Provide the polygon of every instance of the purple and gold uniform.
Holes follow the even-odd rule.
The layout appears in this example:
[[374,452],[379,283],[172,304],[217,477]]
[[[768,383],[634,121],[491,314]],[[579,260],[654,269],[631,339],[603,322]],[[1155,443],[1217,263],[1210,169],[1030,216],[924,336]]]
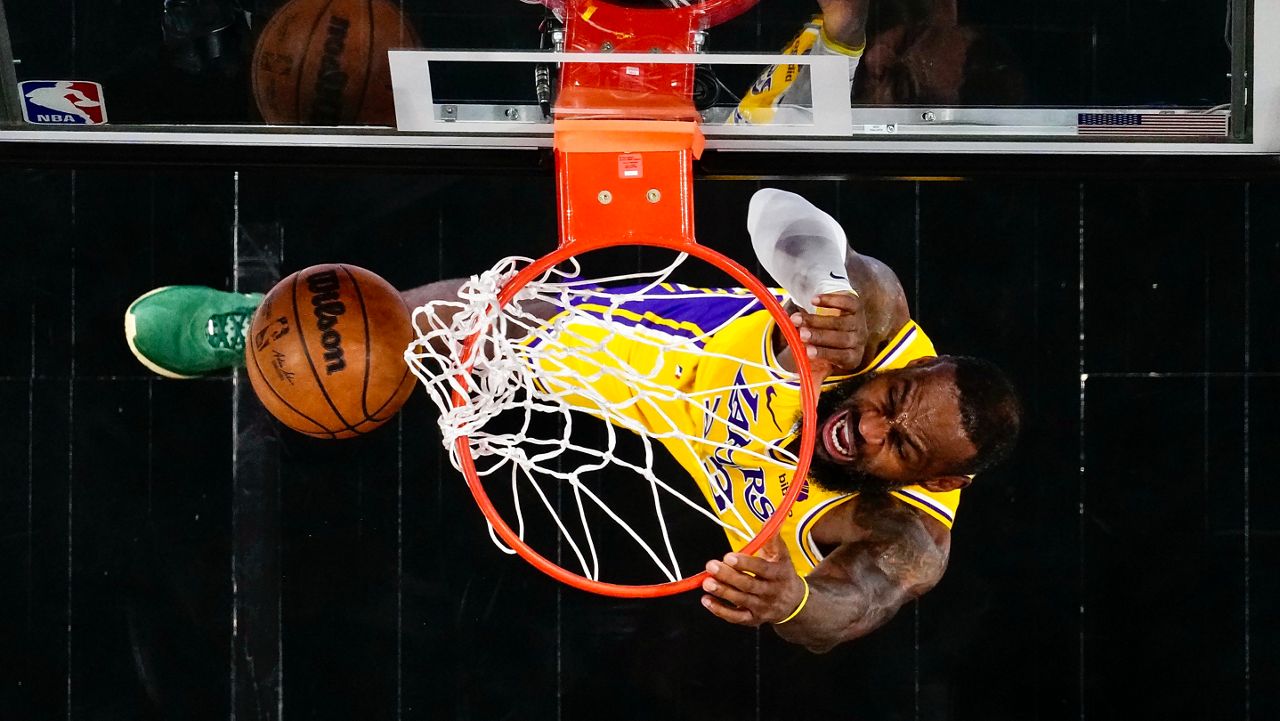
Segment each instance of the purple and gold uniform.
[[[635,428],[660,441],[696,481],[710,509],[727,525],[751,534],[725,529],[734,550],[740,549],[772,515],[790,482],[791,470],[777,459],[779,450],[793,437],[801,407],[798,377],[780,368],[772,341],[775,321],[750,292],[742,289],[712,290],[666,285],[646,292],[646,297],[619,303],[603,298],[576,303],[574,313],[553,318],[558,343],[577,347],[577,354],[539,362],[557,364],[551,386],[564,400],[588,412],[602,401]],[[826,492],[807,481],[781,528],[798,572],[809,573],[823,558],[810,533],[820,518],[854,495]],[[936,355],[933,345],[916,323],[909,322],[861,373],[901,368],[914,359]],[[893,490],[892,495],[951,527],[961,492],[934,493],[916,485]],[[608,371],[624,365],[631,371],[625,379]],[[574,391],[589,386],[593,401]]]
[[[806,124],[812,121],[812,87],[809,66],[798,64],[780,64],[768,67],[756,81],[730,117],[729,124]],[[865,46],[849,47],[830,39],[824,31],[822,17],[816,17],[804,26],[800,32],[783,51],[783,55],[834,55],[848,58],[850,79],[855,77]]]

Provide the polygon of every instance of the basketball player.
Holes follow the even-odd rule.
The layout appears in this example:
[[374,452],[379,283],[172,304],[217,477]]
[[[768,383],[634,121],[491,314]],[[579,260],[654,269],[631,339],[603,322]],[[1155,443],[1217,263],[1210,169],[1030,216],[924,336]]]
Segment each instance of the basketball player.
[[[883,263],[849,249],[835,220],[797,196],[768,189],[753,199],[753,213],[771,221],[751,226],[756,247],[792,248],[796,232],[837,237],[843,252],[843,268],[823,275],[847,276],[847,289],[811,298],[812,313],[797,306],[791,318],[799,330],[818,381],[826,379],[819,403],[818,442],[808,483],[779,532],[755,557],[733,552],[709,563],[702,604],[719,619],[748,626],[771,624],[783,638],[819,652],[861,636],[888,621],[900,607],[932,588],[944,574],[960,492],[975,475],[1009,454],[1020,425],[1020,408],[1008,380],[991,364],[971,358],[938,356],[923,330],[910,319],[905,294],[895,274]],[[172,378],[193,377],[240,364],[251,316],[263,296],[181,286],[158,289],[137,299],[126,312],[126,336],[131,350],[148,368]],[[769,313],[759,307],[742,314],[707,340],[705,361],[680,370],[685,382],[708,387],[760,386],[765,367],[793,374],[798,366]],[[800,403],[795,394],[765,392],[758,392],[745,410],[735,399],[707,403],[722,420],[688,431],[724,448],[732,411],[750,420],[749,436],[777,440],[788,437]],[[759,304],[752,295],[727,294],[693,303],[660,297],[643,300],[645,314],[685,326],[715,325],[710,319],[735,314],[742,303]],[[762,493],[775,504],[783,496],[782,475],[760,472],[758,462],[735,463],[731,455],[715,460],[722,477],[736,480],[729,495],[737,503],[753,478]],[[445,280],[403,293],[409,307],[456,298],[462,280]],[[709,502],[725,489],[713,489],[701,461],[677,457],[699,482]],[[602,356],[627,358],[629,338],[618,336]],[[766,517],[742,513],[758,532]],[[756,205],[771,199],[781,202],[762,212]],[[548,306],[541,316],[550,321],[557,311]],[[744,542],[731,534],[735,549]]]
[[[789,55],[843,55],[849,59],[853,103],[875,105],[925,104],[948,105],[989,105],[1018,104],[1024,96],[1022,73],[1011,50],[991,32],[960,23],[956,0],[817,0],[822,13],[807,24],[782,53]],[[741,101],[731,120],[732,124],[809,123],[810,83],[808,66],[777,65],[765,71]]]

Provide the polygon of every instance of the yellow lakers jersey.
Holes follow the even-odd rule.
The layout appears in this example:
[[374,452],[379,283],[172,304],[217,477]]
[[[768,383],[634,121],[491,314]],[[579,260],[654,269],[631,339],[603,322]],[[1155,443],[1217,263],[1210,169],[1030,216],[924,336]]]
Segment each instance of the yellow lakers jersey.
[[[729,120],[730,124],[811,123],[810,115],[812,86],[809,74],[809,66],[797,64],[781,64],[769,67],[762,73],[743,98]],[[783,55],[840,55],[848,58],[850,67],[849,78],[854,78],[865,47],[849,47],[833,41],[826,35],[821,17],[816,17],[804,26],[800,32],[783,50]]]
[[[753,295],[742,289],[711,291],[713,297],[687,298],[684,286],[664,286],[648,297],[618,305],[580,303],[570,325],[559,327],[559,341],[583,350],[539,362],[555,364],[556,380],[547,382],[565,401],[590,412],[594,403],[574,387],[590,387],[591,395],[603,398],[631,429],[658,439],[695,480],[709,507],[727,526],[740,531],[726,530],[732,549],[739,550],[772,517],[793,476],[778,448],[793,436],[802,407],[798,377],[780,368],[773,345],[774,320]],[[780,530],[799,573],[807,574],[823,559],[810,534],[816,522],[853,495],[826,492],[806,481]],[[909,322],[862,372],[900,368],[914,359],[936,355],[933,345],[916,323]],[[961,492],[933,493],[917,485],[893,490],[892,495],[951,527]],[[633,382],[600,369],[628,365]],[[618,326],[627,326],[630,333],[616,334]]]

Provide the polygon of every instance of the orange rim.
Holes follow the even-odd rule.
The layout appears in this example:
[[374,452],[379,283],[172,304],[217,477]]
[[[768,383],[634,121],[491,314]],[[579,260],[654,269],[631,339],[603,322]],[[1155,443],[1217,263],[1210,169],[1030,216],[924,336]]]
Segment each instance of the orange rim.
[[[753,555],[779,528],[802,490],[803,483],[795,481],[806,477],[816,442],[817,390],[799,334],[781,305],[764,284],[734,260],[691,241],[634,240],[628,244],[662,247],[686,253],[722,269],[754,294],[772,315],[797,361],[802,403],[801,442],[797,465],[787,492],[770,518],[762,527],[759,533],[738,552]],[[460,436],[455,443],[467,484],[476,502],[500,538],[520,556],[544,573],[575,588],[603,595],[626,598],[655,598],[697,589],[708,574],[704,571],[677,581],[645,585],[616,584],[594,580],[568,570],[547,559],[521,540],[501,516],[489,498],[476,470],[469,446],[469,436]],[[551,268],[572,257],[617,243],[574,243],[562,247],[522,269],[503,289],[498,298],[499,307],[505,307],[520,289]],[[480,337],[478,332],[464,344],[461,362],[468,364],[474,343]],[[466,406],[467,399],[455,391],[451,399],[455,407]]]

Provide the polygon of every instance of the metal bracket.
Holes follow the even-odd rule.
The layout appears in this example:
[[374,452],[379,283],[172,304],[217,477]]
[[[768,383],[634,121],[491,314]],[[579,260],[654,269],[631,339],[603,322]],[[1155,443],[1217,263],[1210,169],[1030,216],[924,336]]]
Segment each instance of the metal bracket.
[[0,0],[0,122],[7,124],[18,124],[22,121],[21,100],[7,21],[4,9],[3,0]]

